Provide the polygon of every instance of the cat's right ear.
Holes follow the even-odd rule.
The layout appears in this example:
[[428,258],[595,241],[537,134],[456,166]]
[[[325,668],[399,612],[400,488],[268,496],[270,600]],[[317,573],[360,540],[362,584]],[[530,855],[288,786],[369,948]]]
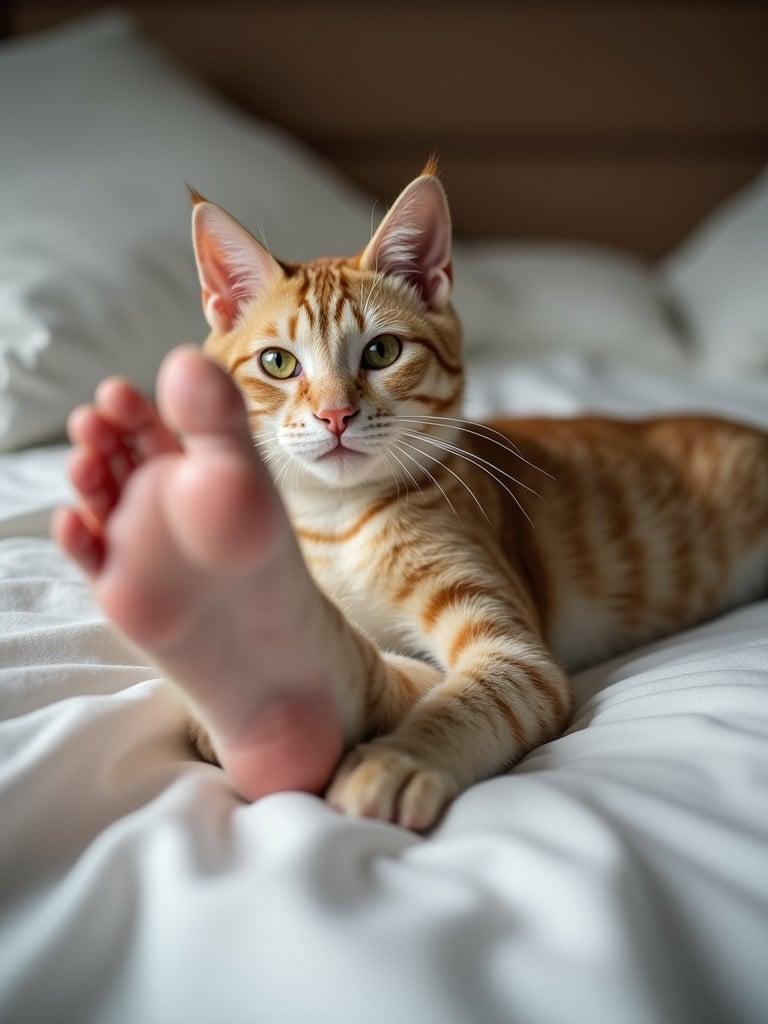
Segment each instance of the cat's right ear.
[[193,203],[192,228],[194,250],[201,287],[203,310],[210,327],[214,330],[225,333],[232,329],[244,304],[262,295],[285,276],[278,262],[260,245],[252,235],[222,209],[190,189],[190,196]]

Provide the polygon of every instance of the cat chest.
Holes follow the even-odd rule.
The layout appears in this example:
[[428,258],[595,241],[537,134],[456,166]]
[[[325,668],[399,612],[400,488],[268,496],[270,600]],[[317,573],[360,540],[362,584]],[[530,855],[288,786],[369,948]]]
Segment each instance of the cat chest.
[[311,573],[321,588],[334,600],[347,616],[378,642],[381,646],[399,650],[403,649],[401,616],[386,598],[385,588],[361,569],[361,564],[365,565],[365,553],[359,550],[359,545],[334,545],[331,549],[310,542],[301,544],[304,556]]

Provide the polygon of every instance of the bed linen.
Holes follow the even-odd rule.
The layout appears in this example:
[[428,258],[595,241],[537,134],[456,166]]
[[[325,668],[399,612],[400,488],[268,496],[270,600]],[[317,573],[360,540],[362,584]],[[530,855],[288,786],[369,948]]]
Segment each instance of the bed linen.
[[[286,792],[247,806],[234,796],[220,770],[195,761],[182,739],[183,711],[170,686],[103,622],[82,580],[44,537],[48,510],[68,494],[62,472],[65,450],[55,446],[0,457],[0,1021],[70,1024],[252,1024],[256,1022],[576,1023],[761,1022],[768,1017],[768,602],[760,602],[582,673],[575,679],[576,714],[567,735],[535,751],[510,773],[474,786],[456,801],[434,833],[424,839],[387,824],[344,819],[312,796]],[[574,357],[518,364],[496,356],[475,367],[469,413],[505,411],[567,414],[587,408],[634,415],[680,407],[711,409],[768,424],[768,380],[716,385]]]

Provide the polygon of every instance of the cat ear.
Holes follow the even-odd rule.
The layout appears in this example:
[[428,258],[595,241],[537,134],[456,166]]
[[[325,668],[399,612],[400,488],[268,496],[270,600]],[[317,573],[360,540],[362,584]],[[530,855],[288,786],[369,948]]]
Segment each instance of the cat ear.
[[449,301],[452,284],[451,249],[451,219],[445,192],[434,172],[434,165],[430,162],[423,173],[404,189],[387,214],[361,257],[360,268],[397,276],[414,285],[427,305],[437,311],[444,309]]
[[202,292],[202,303],[206,318],[212,329],[222,332],[231,330],[244,303],[262,295],[285,275],[279,263],[259,244],[253,236],[222,209],[190,189],[190,196],[194,205],[192,220],[193,245]]

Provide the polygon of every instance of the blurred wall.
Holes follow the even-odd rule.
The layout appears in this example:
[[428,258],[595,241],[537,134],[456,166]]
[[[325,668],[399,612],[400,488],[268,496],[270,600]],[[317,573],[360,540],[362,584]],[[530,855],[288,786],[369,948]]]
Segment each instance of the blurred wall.
[[[350,177],[386,202],[419,168],[431,149],[439,151],[459,235],[588,238],[655,256],[672,247],[705,212],[768,163],[768,5],[755,2],[547,0],[513,3],[453,0],[397,2],[274,0],[135,2],[127,3],[147,33],[201,78],[248,110],[284,125],[345,170]],[[9,32],[17,35],[49,26],[103,4],[20,1],[5,4]]]

